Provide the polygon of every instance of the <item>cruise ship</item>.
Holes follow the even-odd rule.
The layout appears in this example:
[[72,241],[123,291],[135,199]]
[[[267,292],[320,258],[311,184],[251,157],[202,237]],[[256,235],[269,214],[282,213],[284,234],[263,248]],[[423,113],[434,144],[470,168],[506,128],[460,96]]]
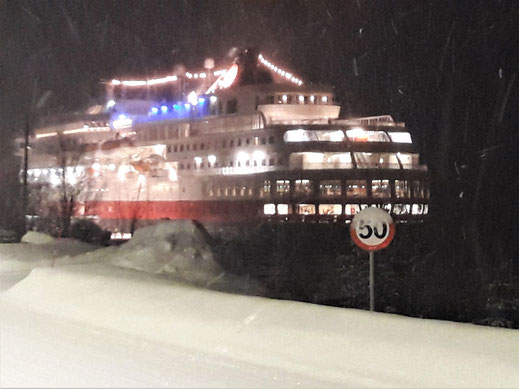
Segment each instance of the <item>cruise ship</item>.
[[428,174],[426,166],[420,163],[418,152],[404,123],[397,122],[389,115],[341,119],[341,108],[335,101],[332,88],[307,83],[254,50],[244,50],[221,70],[215,70],[214,61],[206,59],[204,70],[199,72],[180,71],[173,75],[150,79],[116,79],[105,82],[106,99],[104,104],[92,106],[88,110],[42,123],[30,137],[28,180],[31,188],[32,205],[29,217],[44,217],[50,205],[72,197],[74,218],[87,218],[110,230],[115,238],[129,237],[136,227],[164,219],[190,219],[211,223],[304,222],[347,223],[363,208],[373,206],[385,208],[397,222],[422,221],[428,212]]

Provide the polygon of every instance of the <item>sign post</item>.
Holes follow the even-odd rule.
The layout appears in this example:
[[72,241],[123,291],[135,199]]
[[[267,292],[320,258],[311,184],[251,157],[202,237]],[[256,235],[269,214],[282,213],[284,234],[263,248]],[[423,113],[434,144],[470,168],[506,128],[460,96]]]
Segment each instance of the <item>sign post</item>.
[[391,216],[383,209],[373,207],[369,207],[356,214],[352,221],[350,228],[350,234],[355,244],[361,249],[369,252],[369,264],[370,268],[369,275],[370,305],[370,311],[375,311],[375,297],[374,284],[375,280],[374,267],[374,251],[380,250],[388,246],[393,239],[395,232],[395,227]]

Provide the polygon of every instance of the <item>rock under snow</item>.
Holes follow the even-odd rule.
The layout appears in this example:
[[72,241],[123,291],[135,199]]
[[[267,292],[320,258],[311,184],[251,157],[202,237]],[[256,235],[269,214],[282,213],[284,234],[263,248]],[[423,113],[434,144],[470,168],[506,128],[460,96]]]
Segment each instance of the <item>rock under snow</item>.
[[35,244],[45,244],[54,243],[57,239],[47,234],[40,232],[32,231],[28,231],[22,238],[22,242],[26,243]]
[[195,282],[209,282],[223,273],[222,269],[213,257],[209,240],[210,236],[203,228],[192,221],[186,220],[179,220],[166,222],[142,228],[136,231],[131,240],[120,247],[118,254],[111,263],[117,266],[152,273],[173,274],[185,280]]

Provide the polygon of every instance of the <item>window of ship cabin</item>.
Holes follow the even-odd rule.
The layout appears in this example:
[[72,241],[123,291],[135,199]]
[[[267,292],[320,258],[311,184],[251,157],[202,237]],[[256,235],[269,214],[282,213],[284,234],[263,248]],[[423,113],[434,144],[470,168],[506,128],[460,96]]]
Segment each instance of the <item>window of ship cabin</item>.
[[262,145],[266,145],[266,138],[264,137],[261,138],[261,143]]
[[292,95],[287,95],[287,98],[286,103],[288,104],[292,104],[294,99]]
[[186,151],[190,151],[190,146],[188,143],[186,146]]
[[278,195],[284,196],[289,194],[290,190],[290,181],[288,180],[276,180],[276,191]]
[[348,215],[354,215],[360,212],[360,206],[357,204],[346,204],[345,207],[345,214]]
[[268,104],[274,104],[274,96],[272,95],[267,95],[266,102]]
[[346,193],[347,197],[352,198],[363,197],[367,197],[367,184],[365,180],[348,180],[346,183]]
[[342,205],[340,204],[320,204],[319,207],[319,214],[324,215],[338,215],[342,214]]
[[418,165],[418,156],[417,154],[403,153],[399,152],[396,154],[402,165],[402,168],[407,169],[412,169],[413,167]]
[[390,142],[390,140],[385,132],[381,131],[376,131],[366,130],[360,127],[355,127],[345,131],[346,135],[350,141],[355,142]]
[[262,159],[262,166],[266,166],[266,159]]
[[270,180],[266,180],[263,182],[263,186],[261,188],[260,193],[260,197],[266,197],[270,196],[271,190],[271,182]]
[[278,204],[277,207],[277,211],[279,215],[287,215],[292,213],[292,209],[290,205],[288,204]]
[[184,164],[182,163],[180,163],[180,169],[183,170],[184,168]]
[[253,143],[254,145],[258,145],[259,143],[259,136],[258,138],[257,136],[253,138]]
[[172,149],[171,145],[168,145],[167,148],[167,152],[170,153],[171,153]]
[[264,204],[264,214],[267,215],[275,215],[276,211],[276,207],[275,204]]
[[422,215],[424,211],[424,205],[422,204],[413,204],[411,208],[411,214],[416,215]]
[[240,137],[237,141],[237,146],[241,146],[242,144],[242,140]]
[[184,145],[180,145],[180,152],[183,152],[184,148]]
[[409,184],[408,181],[404,180],[395,180],[395,194],[397,198],[410,198],[411,196],[411,189]]
[[298,94],[297,99],[298,104],[304,104],[305,102],[305,97],[303,95],[299,95]]
[[246,138],[245,142],[248,146],[250,143],[250,138]]
[[226,104],[226,113],[229,114],[236,113],[237,111],[237,99],[235,98],[228,100]]
[[304,195],[313,193],[312,192],[312,183],[310,180],[306,179],[301,179],[299,180],[295,180],[294,184],[294,188],[295,194]]
[[354,153],[356,163],[358,168],[389,168],[398,169],[400,166],[397,159],[396,154],[392,153],[359,153]]
[[424,186],[422,182],[420,181],[416,180],[412,182],[412,189],[413,197],[416,198],[424,198]]
[[173,147],[173,151],[176,152],[178,151],[178,145],[174,145]]
[[271,158],[269,160],[269,166],[274,166],[274,160],[275,159]]
[[406,215],[410,213],[411,208],[410,204],[394,204],[393,207],[393,213],[396,215]]
[[391,188],[389,182],[389,180],[372,180],[371,183],[372,193],[372,197],[377,198],[389,198],[391,195]]
[[339,180],[329,180],[327,181],[321,181],[319,187],[321,196],[327,197],[340,196],[341,194],[341,181]]
[[406,132],[388,132],[388,134],[392,142],[397,143],[407,143],[411,145],[412,141],[410,133]]
[[297,204],[295,205],[296,211],[296,213],[303,215],[314,215],[315,213],[315,205],[313,204]]
[[202,143],[200,145],[200,150],[204,150],[205,149],[205,145],[206,144]]
[[233,147],[234,145],[234,140],[231,139],[229,145],[229,147]]

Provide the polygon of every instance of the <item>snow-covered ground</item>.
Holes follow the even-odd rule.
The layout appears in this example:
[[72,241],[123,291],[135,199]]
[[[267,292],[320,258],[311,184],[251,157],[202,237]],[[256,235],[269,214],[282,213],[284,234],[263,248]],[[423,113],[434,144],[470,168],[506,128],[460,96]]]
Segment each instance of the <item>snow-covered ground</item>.
[[[34,243],[0,246],[0,274],[20,266],[27,271],[32,263],[37,265],[29,275],[0,294],[1,335],[0,342],[0,387],[11,387],[362,387],[519,387],[519,331],[421,319],[349,309],[345,309],[222,292],[243,289],[245,282],[224,274],[212,258],[202,236],[188,224],[145,229],[126,245],[86,252],[92,247],[78,250],[77,242],[52,242],[43,244],[52,252],[51,245],[76,247],[67,258],[44,257]],[[203,285],[217,286],[218,291],[206,289]]]

